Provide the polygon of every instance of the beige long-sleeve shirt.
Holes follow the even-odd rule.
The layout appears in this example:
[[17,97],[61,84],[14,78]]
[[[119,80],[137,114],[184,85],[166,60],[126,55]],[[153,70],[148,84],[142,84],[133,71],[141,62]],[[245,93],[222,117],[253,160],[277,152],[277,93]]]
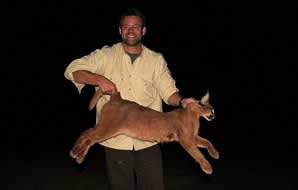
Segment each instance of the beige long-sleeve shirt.
[[[117,43],[111,47],[106,46],[100,49],[95,50],[90,54],[81,58],[72,61],[66,69],[64,74],[66,78],[70,80],[75,84],[79,91],[84,87],[84,84],[80,84],[75,82],[72,75],[73,72],[79,70],[85,70],[102,75],[109,79],[116,84],[117,88],[120,92],[123,99],[134,101],[141,105],[151,108],[158,111],[162,111],[162,100],[167,103],[169,97],[178,90],[175,85],[175,81],[172,78],[166,62],[162,55],[149,49],[144,46],[141,54],[132,64],[129,55],[126,54],[121,43]],[[156,144],[155,142],[142,141],[125,135],[118,135],[99,144],[112,148],[124,150],[131,150],[133,149],[138,150],[146,148]],[[96,107],[97,109],[97,122],[100,116],[100,112],[104,104],[109,100],[109,96],[103,96],[98,102]]]

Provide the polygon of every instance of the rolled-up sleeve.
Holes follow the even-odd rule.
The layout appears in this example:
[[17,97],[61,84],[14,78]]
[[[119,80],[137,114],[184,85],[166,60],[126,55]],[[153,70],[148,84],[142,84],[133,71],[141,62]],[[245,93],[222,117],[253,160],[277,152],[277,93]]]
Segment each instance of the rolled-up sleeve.
[[170,96],[174,93],[179,91],[180,90],[176,87],[176,83],[175,81],[172,77],[169,69],[165,60],[161,54],[159,57],[159,62],[156,66],[157,68],[155,72],[154,79],[154,85],[157,89],[160,95],[164,102],[168,104],[168,100]]
[[73,60],[66,68],[64,74],[64,75],[68,80],[72,81],[79,91],[80,93],[81,91],[81,89],[86,85],[75,82],[73,76],[73,72],[80,70],[84,70],[89,71],[93,73],[100,73],[100,71],[102,68],[105,62],[104,59],[104,55],[101,50],[97,49],[90,54],[81,58]]

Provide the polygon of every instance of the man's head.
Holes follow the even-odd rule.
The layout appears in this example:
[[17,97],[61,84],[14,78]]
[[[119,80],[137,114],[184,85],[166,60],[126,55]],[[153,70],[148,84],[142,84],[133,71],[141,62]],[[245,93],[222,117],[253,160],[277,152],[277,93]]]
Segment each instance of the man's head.
[[142,36],[145,35],[146,31],[146,19],[142,12],[137,9],[133,8],[127,10],[121,14],[119,26],[119,32],[122,38],[123,42],[124,43],[129,46],[135,46],[141,44],[142,40]]

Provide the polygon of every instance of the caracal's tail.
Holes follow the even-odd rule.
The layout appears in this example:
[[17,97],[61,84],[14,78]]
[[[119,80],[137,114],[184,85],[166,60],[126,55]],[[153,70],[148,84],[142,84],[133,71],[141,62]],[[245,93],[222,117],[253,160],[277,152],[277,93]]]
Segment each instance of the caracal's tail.
[[101,89],[99,87],[98,89],[94,94],[89,103],[89,110],[92,110],[96,105],[98,101],[103,95],[103,93]]

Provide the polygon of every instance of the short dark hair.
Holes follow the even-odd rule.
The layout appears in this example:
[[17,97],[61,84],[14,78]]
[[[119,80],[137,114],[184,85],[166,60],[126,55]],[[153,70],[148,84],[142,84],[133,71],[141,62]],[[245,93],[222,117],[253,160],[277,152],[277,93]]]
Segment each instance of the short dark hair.
[[139,9],[135,8],[131,8],[127,9],[123,12],[122,13],[120,16],[120,19],[119,26],[123,25],[122,24],[122,20],[123,22],[124,17],[129,16],[137,16],[141,18],[142,26],[142,27],[146,26],[146,18],[145,16]]

